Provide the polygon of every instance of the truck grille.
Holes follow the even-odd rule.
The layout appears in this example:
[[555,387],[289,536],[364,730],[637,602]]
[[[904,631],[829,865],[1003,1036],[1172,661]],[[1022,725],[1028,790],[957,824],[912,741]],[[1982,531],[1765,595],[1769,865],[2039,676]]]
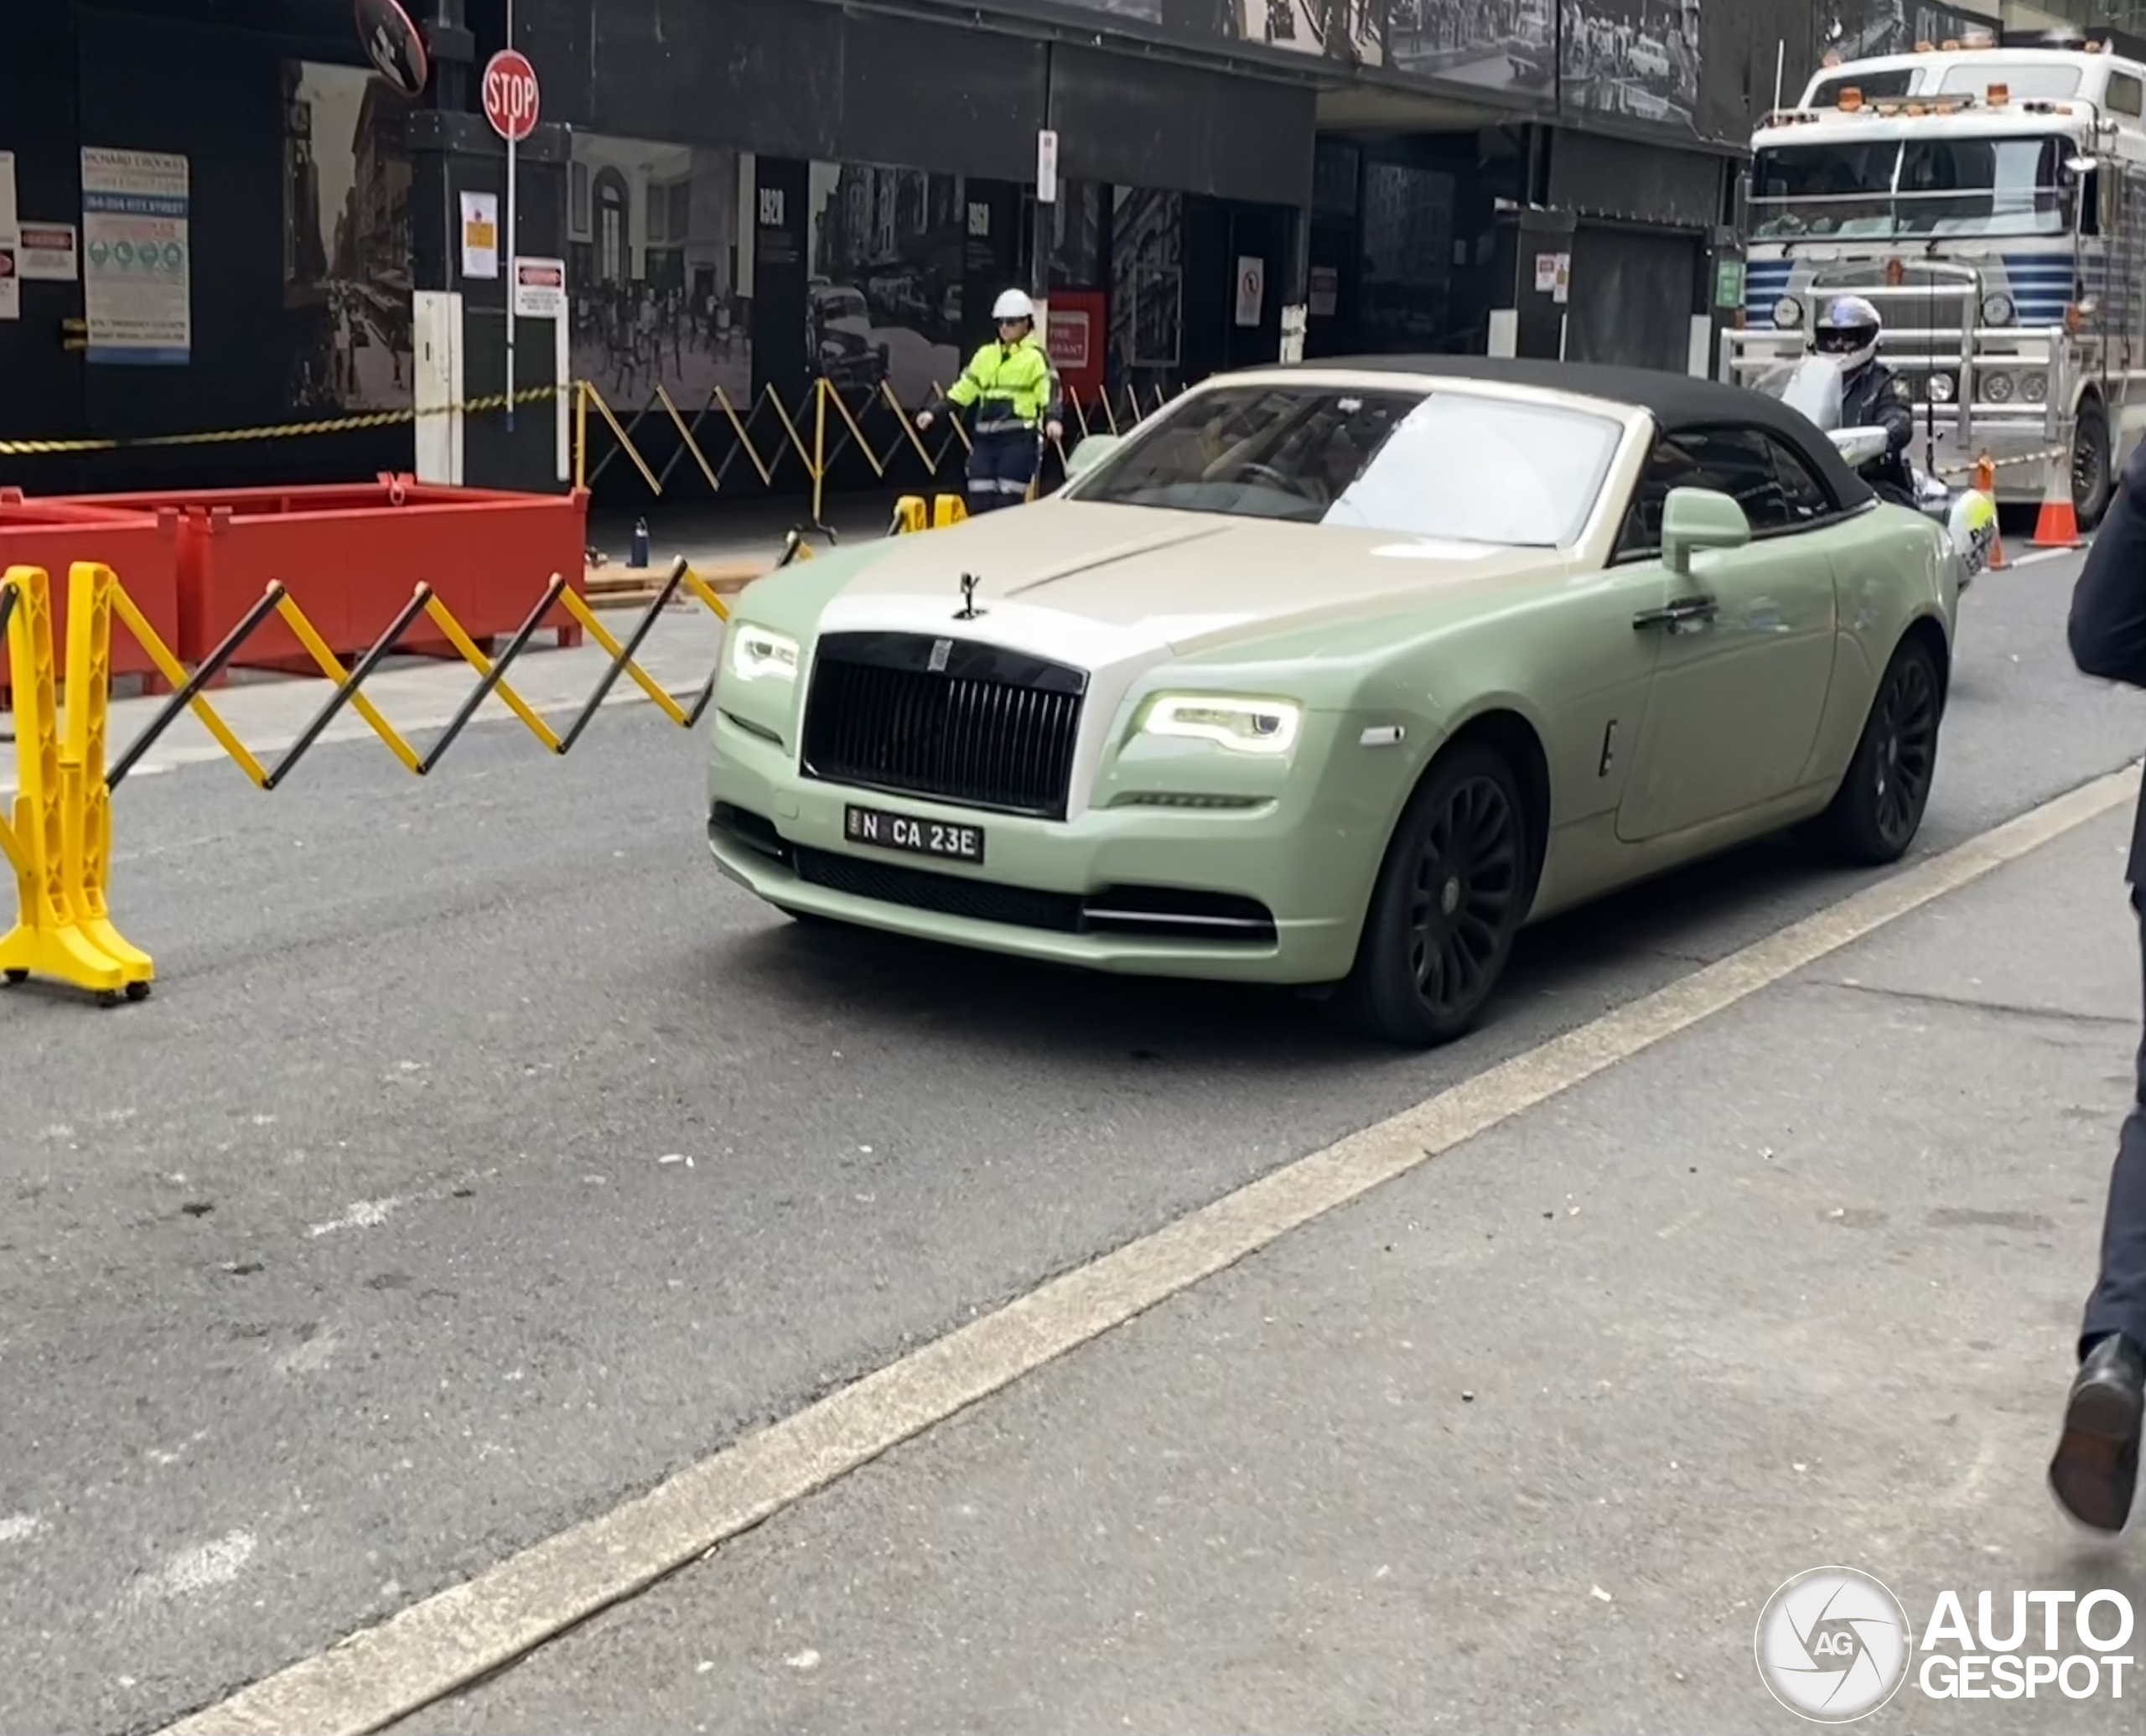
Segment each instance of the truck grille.
[[829,634],[817,645],[804,725],[801,770],[814,780],[926,797],[949,804],[1062,820],[1065,816],[1086,675],[1070,667],[998,647],[915,633]]

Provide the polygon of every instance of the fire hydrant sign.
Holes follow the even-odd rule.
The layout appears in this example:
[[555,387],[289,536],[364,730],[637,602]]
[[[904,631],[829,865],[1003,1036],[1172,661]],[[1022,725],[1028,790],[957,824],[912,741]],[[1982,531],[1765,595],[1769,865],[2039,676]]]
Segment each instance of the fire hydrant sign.
[[87,335],[86,360],[92,364],[185,365],[190,360],[190,209],[189,160],[181,155],[84,146],[81,151],[83,293]]
[[518,142],[527,138],[536,123],[539,107],[539,89],[535,70],[525,55],[514,49],[504,49],[495,54],[487,64],[482,80],[483,111],[494,130],[505,141]]

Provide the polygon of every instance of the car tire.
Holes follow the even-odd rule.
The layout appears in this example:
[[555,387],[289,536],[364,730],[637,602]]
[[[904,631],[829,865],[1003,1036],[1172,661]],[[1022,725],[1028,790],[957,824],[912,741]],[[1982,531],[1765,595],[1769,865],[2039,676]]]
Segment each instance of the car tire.
[[1885,866],[1904,857],[1920,830],[1935,774],[1943,704],[1943,685],[1935,656],[1919,636],[1910,636],[1900,643],[1882,677],[1846,773],[1831,802],[1813,827],[1815,838],[1830,856],[1853,866]]
[[1485,744],[1465,744],[1442,756],[1420,783],[1397,822],[1370,898],[1353,969],[1330,1003],[1335,1017],[1365,1034],[1401,1045],[1427,1049],[1452,1041],[1472,1028],[1500,981],[1527,909],[1532,878],[1527,818],[1520,781],[1505,757]]

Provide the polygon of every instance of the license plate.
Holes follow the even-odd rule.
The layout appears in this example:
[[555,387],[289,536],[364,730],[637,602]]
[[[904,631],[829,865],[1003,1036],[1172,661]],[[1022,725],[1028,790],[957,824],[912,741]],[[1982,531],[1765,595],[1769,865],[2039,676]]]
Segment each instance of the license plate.
[[853,805],[845,805],[845,837],[850,842],[932,858],[981,865],[985,858],[985,836],[981,827],[931,821]]

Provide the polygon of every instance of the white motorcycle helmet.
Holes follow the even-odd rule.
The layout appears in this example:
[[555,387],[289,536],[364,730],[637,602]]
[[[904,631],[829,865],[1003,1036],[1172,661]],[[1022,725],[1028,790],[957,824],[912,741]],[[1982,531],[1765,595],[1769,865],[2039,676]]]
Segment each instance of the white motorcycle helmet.
[[1008,289],[999,295],[993,305],[992,314],[993,321],[1000,324],[1015,321],[1033,321],[1035,311],[1034,303],[1029,295],[1017,289]]
[[1875,357],[1882,327],[1881,317],[1871,302],[1858,295],[1841,295],[1829,301],[1813,324],[1813,348],[1832,360],[1844,376],[1853,375]]

